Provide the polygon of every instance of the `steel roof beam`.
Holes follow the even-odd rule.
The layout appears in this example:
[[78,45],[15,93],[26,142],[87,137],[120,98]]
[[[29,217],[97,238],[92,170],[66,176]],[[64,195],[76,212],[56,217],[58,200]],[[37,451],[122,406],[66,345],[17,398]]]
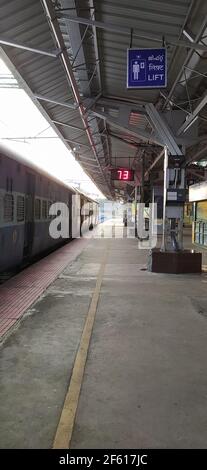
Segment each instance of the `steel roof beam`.
[[88,98],[88,97],[82,100],[84,102],[84,106],[86,106],[85,109],[85,115],[100,98],[102,95],[101,91],[98,95],[93,98]]
[[158,132],[160,136],[162,143],[168,147],[169,152],[173,155],[182,155],[182,152],[179,147],[174,137],[164,120],[156,109],[154,105],[151,103],[145,105],[145,108],[147,112],[151,122],[154,127]]
[[86,157],[81,154],[78,154],[78,157],[76,157],[76,161],[77,159],[79,161],[81,157],[81,161],[82,160],[90,161],[96,163],[94,159],[92,158]]
[[[128,145],[137,149],[140,145],[138,142],[136,143],[133,141],[131,142],[125,138],[121,137],[116,135],[111,132],[110,132],[109,136],[119,141],[124,143],[124,144]],[[129,157],[125,157],[123,158],[127,158]],[[119,157],[120,159],[120,156]]]
[[187,131],[188,129],[195,121],[199,116],[198,115],[199,113],[207,103],[207,92],[205,92],[205,93],[199,104],[197,105],[192,114],[189,114],[186,118],[186,119],[182,125],[179,129],[177,133],[178,136],[183,133]]
[[[71,54],[73,58],[71,58],[71,64],[74,73],[78,72],[73,76],[78,77],[80,83],[79,87],[81,92],[82,92],[83,96],[90,96],[90,87],[88,87],[88,73],[86,68],[79,70],[75,68],[78,67],[82,64],[86,62],[83,47],[83,42],[89,26],[85,30],[81,36],[79,24],[71,23],[65,18],[65,23],[66,29],[65,33],[68,35],[69,43],[70,41]],[[73,8],[71,15],[77,17],[75,0],[70,0],[71,5]],[[60,4],[64,7],[63,8],[67,7],[68,1],[66,0],[60,0]]]
[[[67,149],[74,155],[74,153],[71,144],[65,141],[65,140],[59,129],[53,122],[50,116],[41,103],[40,100],[36,99],[34,94],[22,76],[9,58],[5,51],[2,47],[0,47],[0,51],[1,55],[2,56],[4,61],[16,79],[21,85],[37,108],[44,117],[45,119],[50,125],[57,135],[63,142]],[[87,152],[88,154],[89,149],[88,149],[83,153]]]
[[119,128],[118,129],[126,131],[137,138],[139,138],[143,140],[152,141],[158,144],[159,145],[163,145],[163,143],[157,136],[153,135],[149,132],[148,132],[143,129],[139,129],[134,126],[133,127],[128,125],[126,121],[124,122],[123,118],[127,117],[123,115],[122,114],[122,118],[113,118],[109,113],[93,110],[91,112],[98,117],[99,117],[115,127]]
[[163,149],[158,155],[153,162],[146,171],[144,175],[145,177],[148,176],[151,171],[156,165],[159,161],[164,155],[165,152],[164,147]]
[[[92,27],[92,37],[93,42],[95,59],[91,77],[89,79],[87,64],[86,53],[84,49],[84,40],[86,32],[91,33],[91,28],[88,24],[82,36],[79,23],[72,23],[67,20],[65,20],[68,35],[70,40],[71,48],[74,57],[72,64],[75,68],[76,75],[80,82],[81,91],[83,95],[82,100],[85,110],[86,115],[91,108],[98,100],[102,96],[101,87],[101,80],[100,63],[96,30],[96,27]],[[96,148],[97,154],[99,156],[98,149],[101,145],[104,154],[104,149],[102,140],[100,135],[95,140],[94,133],[98,135],[99,127],[96,119],[90,124],[89,124]],[[75,0],[71,0],[70,4],[73,8],[71,15],[75,17],[77,16],[77,8]],[[98,91],[95,97],[91,95],[94,93],[93,86],[93,80],[95,77],[96,73],[96,82],[98,86]],[[93,4],[93,0],[89,0],[91,9],[91,15],[95,16],[95,13]],[[68,4],[68,0],[61,0],[61,5],[65,8]],[[81,67],[84,63],[86,67],[82,68]]]
[[52,120],[53,122],[54,123],[61,126],[69,128],[80,131],[84,131],[84,128],[82,128],[75,126],[74,125],[61,122],[60,121]]
[[202,159],[203,158],[203,154],[206,153],[207,155],[207,146],[205,146],[196,153],[192,156],[191,156],[187,159],[186,164],[187,165],[193,161],[198,161]]
[[77,161],[81,162],[85,165],[90,166],[96,168],[98,169],[96,170],[99,170],[97,166],[96,162],[92,163],[89,161],[90,162],[82,160],[80,155],[80,158],[77,159]]
[[[98,46],[97,34],[96,27],[94,24],[92,27],[94,41],[94,45],[95,55],[97,66],[97,72],[98,76],[99,86],[100,91],[102,91],[102,83],[100,66],[100,62]],[[95,13],[94,0],[89,0],[89,4],[90,8],[93,12],[92,14],[95,21]]]
[[103,170],[100,164],[96,150],[95,144],[93,139],[91,130],[88,124],[87,118],[84,113],[85,109],[81,102],[81,98],[77,83],[74,74],[67,50],[66,50],[64,41],[58,21],[55,10],[53,4],[51,0],[42,0],[42,4],[44,9],[53,35],[55,39],[56,44],[59,50],[61,51],[60,56],[68,81],[72,89],[75,99],[77,103],[79,112],[86,131],[87,136],[95,157],[100,172],[104,178],[107,186],[108,186],[108,183],[103,172]]
[[49,51],[44,50],[31,47],[24,44],[18,43],[5,38],[0,37],[0,44],[24,50],[51,57],[56,58],[57,58],[60,53],[60,50],[57,49],[55,52]]
[[86,168],[94,173],[100,173],[98,167],[86,162],[81,161],[83,160],[78,160],[79,164],[80,162],[82,166],[83,164],[84,169],[86,166]]
[[75,104],[65,103],[54,100],[46,97],[47,96],[38,95],[34,94],[34,97],[39,100],[42,101],[43,101],[53,104],[68,108],[76,110],[79,107]]
[[147,114],[145,110],[145,108],[143,104],[141,105],[129,101],[117,99],[107,98],[102,97],[98,99],[97,104],[110,107],[110,106],[118,109],[119,108],[120,108],[120,110],[123,105],[126,109],[126,105],[131,110],[135,111],[140,114],[145,115]]
[[206,177],[205,176],[198,173],[194,170],[189,168],[186,170],[189,172],[194,176],[195,176],[200,179],[204,181],[206,181]]
[[[60,18],[68,19],[69,21],[82,24],[96,27],[102,29],[115,32],[121,34],[131,35],[131,29],[123,26],[119,26],[108,23],[106,23],[99,21],[89,19],[77,16],[78,17],[74,17],[65,13],[58,13],[57,11],[57,16]],[[169,41],[165,40],[166,44],[173,45],[180,47],[182,47],[193,50],[207,51],[207,46],[203,45],[204,44],[199,44],[195,41],[191,43],[186,41]],[[161,43],[163,42],[162,37],[158,38],[158,37],[139,34],[133,31],[133,38],[143,39],[155,42]]]
[[[190,48],[190,45],[192,43],[188,42],[189,46],[185,46],[189,49],[189,47],[190,49],[186,57],[182,67],[181,68],[166,98],[166,100],[164,104],[163,109],[166,107],[170,99],[173,94],[174,90],[183,74],[183,70],[184,68],[189,62],[193,54],[193,52],[192,48]],[[207,21],[207,15],[206,15],[198,32],[195,39],[194,43],[197,43],[198,46],[200,46],[207,47],[200,44],[198,44],[206,27]]]
[[[15,137],[1,137],[1,140],[19,140],[23,141],[30,140],[49,140],[60,139],[60,137],[58,136],[43,136],[17,136]],[[65,142],[69,142],[76,145],[81,146],[85,148],[90,148],[89,146],[71,139],[65,138],[64,140]],[[74,152],[74,149],[73,150]]]
[[[121,137],[111,132],[110,131],[109,136],[118,140],[128,145],[137,149],[146,148],[151,149],[156,148],[156,149],[160,147],[160,146],[152,144],[143,143],[139,142],[137,142],[134,140],[129,140],[130,138],[130,136],[123,138],[125,137]],[[126,158],[128,157],[123,157]]]
[[90,146],[77,141],[72,139],[65,138],[63,139],[67,142],[71,142],[73,144],[82,146],[82,147],[90,149]]

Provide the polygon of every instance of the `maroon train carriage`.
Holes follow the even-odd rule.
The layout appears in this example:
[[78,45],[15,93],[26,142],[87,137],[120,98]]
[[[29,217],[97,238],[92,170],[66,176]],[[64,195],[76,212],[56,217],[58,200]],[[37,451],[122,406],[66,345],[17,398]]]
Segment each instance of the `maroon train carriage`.
[[[67,204],[69,211],[69,239],[72,239],[72,195],[80,195],[82,213],[80,218],[79,216],[80,225],[83,224],[84,232],[86,227],[91,229],[98,221],[98,204],[90,198],[52,176],[35,165],[29,162],[23,157],[0,143],[0,272],[7,271],[21,265],[23,261],[29,260],[42,253],[59,246],[66,241],[61,238],[53,239],[49,233],[49,227],[52,217],[49,213],[50,206],[55,202],[61,202]],[[79,223],[76,219],[75,224]],[[79,233],[81,234],[81,225]]]

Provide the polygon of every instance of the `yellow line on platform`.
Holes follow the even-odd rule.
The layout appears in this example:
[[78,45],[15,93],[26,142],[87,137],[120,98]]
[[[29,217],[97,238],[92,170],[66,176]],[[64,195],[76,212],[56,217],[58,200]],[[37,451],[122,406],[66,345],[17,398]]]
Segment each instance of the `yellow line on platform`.
[[84,373],[90,341],[96,313],[103,278],[109,250],[109,245],[107,244],[101,264],[97,279],[95,288],[88,312],[81,338],[80,343],[75,360],[72,374],[68,390],[66,395],[65,400],[56,432],[55,438],[53,444],[53,449],[69,449],[72,436],[79,399]]

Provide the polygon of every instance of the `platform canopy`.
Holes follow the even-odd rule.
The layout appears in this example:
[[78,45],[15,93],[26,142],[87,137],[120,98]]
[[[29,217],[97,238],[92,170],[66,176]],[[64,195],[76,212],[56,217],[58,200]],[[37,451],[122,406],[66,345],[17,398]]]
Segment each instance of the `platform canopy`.
[[[106,196],[110,198],[130,196],[133,192],[135,184],[140,184],[141,174],[158,184],[161,177],[163,147],[167,146],[170,153],[180,155],[185,152],[186,161],[193,178],[202,179],[202,174],[190,163],[203,158],[207,155],[207,89],[207,4],[206,0],[95,0],[0,0],[0,14],[1,30],[0,43],[2,56],[23,88],[27,91],[35,103],[75,156],[83,168]],[[150,89],[127,89],[127,49],[155,48],[159,49],[165,47],[167,52],[167,87]],[[122,167],[135,170],[135,182],[128,182],[111,181],[111,168]]]

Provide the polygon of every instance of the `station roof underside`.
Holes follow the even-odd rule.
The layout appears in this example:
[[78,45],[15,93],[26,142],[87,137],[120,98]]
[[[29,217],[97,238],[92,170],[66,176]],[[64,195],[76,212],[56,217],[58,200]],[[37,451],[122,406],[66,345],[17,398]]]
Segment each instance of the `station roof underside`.
[[[107,197],[111,198],[124,193],[125,189],[121,183],[111,183],[110,169],[117,166],[134,168],[137,177],[135,184],[139,183],[140,165],[144,158],[146,178],[152,171],[159,182],[159,172],[163,154],[163,146],[167,146],[171,153],[185,153],[187,163],[205,158],[207,150],[207,93],[206,89],[207,79],[207,0],[179,0],[175,1],[155,0],[61,0],[57,1],[45,0],[0,0],[0,18],[1,30],[0,43],[2,56],[18,80],[21,87],[25,89],[52,126],[80,163],[82,167]],[[130,90],[126,88],[127,58],[127,48],[159,48],[164,45],[167,49],[168,73],[167,88],[150,90]]]

